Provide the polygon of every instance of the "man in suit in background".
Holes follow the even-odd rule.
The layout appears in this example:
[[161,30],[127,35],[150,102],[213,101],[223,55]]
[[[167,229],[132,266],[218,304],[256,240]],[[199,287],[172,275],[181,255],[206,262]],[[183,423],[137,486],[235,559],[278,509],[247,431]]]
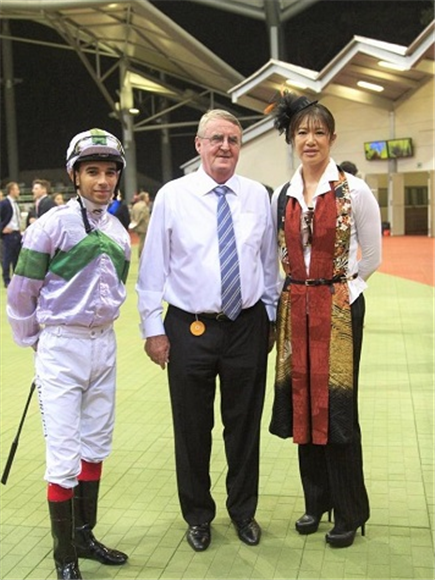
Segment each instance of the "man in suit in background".
[[15,269],[21,247],[21,212],[17,201],[20,194],[19,184],[15,182],[11,182],[6,185],[6,198],[1,201],[0,206],[0,234],[3,244],[3,254],[2,265],[4,286],[7,287],[10,281],[11,275]]
[[54,201],[51,196],[51,186],[50,182],[44,179],[35,179],[32,183],[32,190],[33,198],[35,202],[35,206],[33,214],[28,221],[28,226],[35,221],[35,220],[54,207],[56,207],[56,203]]

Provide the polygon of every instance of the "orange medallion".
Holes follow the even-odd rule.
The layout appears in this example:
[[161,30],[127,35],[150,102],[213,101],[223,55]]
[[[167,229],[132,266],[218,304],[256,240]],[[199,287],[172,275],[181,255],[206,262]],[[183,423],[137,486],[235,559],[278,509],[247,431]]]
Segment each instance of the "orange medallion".
[[203,322],[199,320],[195,320],[190,326],[190,332],[195,336],[201,336],[205,331],[205,326]]

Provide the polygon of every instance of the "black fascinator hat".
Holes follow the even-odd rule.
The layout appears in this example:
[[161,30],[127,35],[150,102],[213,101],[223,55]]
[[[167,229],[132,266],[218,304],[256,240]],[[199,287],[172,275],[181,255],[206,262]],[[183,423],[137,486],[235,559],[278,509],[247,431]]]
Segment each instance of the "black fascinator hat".
[[267,114],[272,113],[274,117],[274,126],[279,132],[279,134],[285,133],[286,141],[289,142],[288,131],[292,120],[296,114],[310,106],[314,105],[319,101],[310,101],[307,97],[298,95],[294,93],[283,90],[279,94],[264,111]]

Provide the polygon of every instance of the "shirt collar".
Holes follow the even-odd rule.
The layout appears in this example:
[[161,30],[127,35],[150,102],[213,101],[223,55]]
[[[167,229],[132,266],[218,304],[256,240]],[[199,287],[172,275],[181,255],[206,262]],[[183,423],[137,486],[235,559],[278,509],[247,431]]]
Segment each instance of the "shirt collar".
[[93,204],[93,202],[82,196],[80,196],[83,204],[87,211],[94,219],[98,220],[106,213],[108,209],[108,205]]
[[223,184],[219,184],[216,182],[206,173],[201,165],[196,172],[197,180],[197,190],[199,195],[203,196],[208,194],[218,185],[225,185],[229,187],[232,193],[238,195],[240,188],[240,183],[237,175],[234,174],[230,179]]
[[[320,180],[314,197],[330,190],[330,181],[336,182],[339,178],[339,174],[337,166],[334,160],[331,158]],[[298,193],[303,190],[303,182],[301,173],[302,169],[302,164],[297,169],[293,177],[288,191],[288,195],[292,195],[295,197],[299,198]]]

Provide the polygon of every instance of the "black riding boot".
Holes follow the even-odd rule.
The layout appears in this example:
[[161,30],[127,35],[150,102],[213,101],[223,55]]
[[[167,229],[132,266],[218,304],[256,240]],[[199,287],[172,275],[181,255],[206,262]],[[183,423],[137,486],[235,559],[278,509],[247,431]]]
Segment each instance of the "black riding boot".
[[96,524],[99,489],[100,481],[79,481],[79,485],[75,488],[74,499],[75,529],[75,544],[78,557],[96,560],[103,564],[110,565],[120,565],[125,563],[129,557],[125,554],[117,550],[108,548],[98,541],[94,536],[92,531]]
[[74,528],[73,521],[73,510],[72,499],[59,502],[48,501],[51,524],[51,530],[54,542],[53,554],[56,567],[57,577],[58,580],[71,580],[82,579],[78,564],[77,555],[73,541],[73,532]]

